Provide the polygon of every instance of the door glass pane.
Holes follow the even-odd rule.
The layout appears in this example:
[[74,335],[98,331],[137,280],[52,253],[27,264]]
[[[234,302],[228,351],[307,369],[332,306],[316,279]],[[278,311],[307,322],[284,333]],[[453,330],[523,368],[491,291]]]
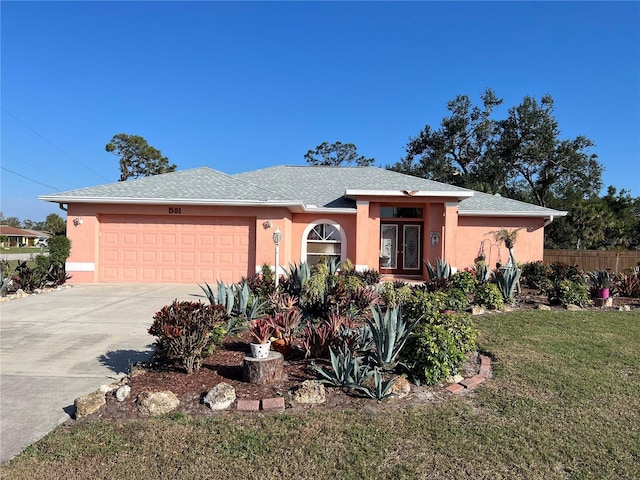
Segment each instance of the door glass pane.
[[393,269],[397,268],[397,241],[398,225],[381,225],[381,247],[380,268],[389,268]]
[[420,247],[419,249],[420,241],[420,225],[405,225],[403,228],[403,236],[404,240],[403,249],[403,269],[420,269]]

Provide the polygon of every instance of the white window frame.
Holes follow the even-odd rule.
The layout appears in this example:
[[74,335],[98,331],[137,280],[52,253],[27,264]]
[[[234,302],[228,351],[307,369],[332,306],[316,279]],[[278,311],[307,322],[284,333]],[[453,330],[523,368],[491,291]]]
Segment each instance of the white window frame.
[[330,219],[318,219],[307,225],[302,234],[301,251],[301,262],[307,262],[308,254],[307,244],[308,240],[308,236],[312,229],[321,224],[327,224],[332,226],[337,230],[341,237],[340,244],[340,262],[342,262],[346,259],[347,247],[347,236],[339,223]]

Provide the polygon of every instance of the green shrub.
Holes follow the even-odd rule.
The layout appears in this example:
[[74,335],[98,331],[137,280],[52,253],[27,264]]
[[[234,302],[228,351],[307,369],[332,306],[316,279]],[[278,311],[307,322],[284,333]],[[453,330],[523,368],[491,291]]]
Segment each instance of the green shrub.
[[412,293],[411,297],[409,299],[402,307],[402,311],[403,315],[407,320],[412,321],[420,319],[428,319],[436,315],[441,311],[445,309],[446,301],[446,295],[443,291],[433,292],[428,292],[416,289]]
[[582,278],[579,269],[575,266],[571,266],[566,263],[562,262],[554,262],[551,266],[552,271],[550,277],[553,283],[562,280],[581,281]]
[[387,307],[392,308],[397,306],[406,304],[410,299],[412,295],[412,290],[410,286],[401,282],[384,282],[380,285],[378,295]]
[[490,283],[486,283],[479,286],[476,291],[474,298],[475,303],[480,306],[486,308],[493,310],[498,310],[502,308],[504,303],[502,295],[496,284]]
[[467,309],[469,306],[469,301],[467,296],[461,289],[455,288],[449,288],[443,292],[445,296],[444,305],[443,310],[453,310],[458,311]]
[[547,295],[550,304],[560,305],[565,306],[571,304],[579,306],[583,306],[587,304],[589,299],[588,296],[587,288],[584,284],[565,279],[555,282]]
[[64,266],[67,259],[70,255],[71,242],[65,235],[55,235],[48,238],[49,257],[51,264]]
[[550,278],[553,272],[553,270],[551,266],[541,261],[537,261],[533,262],[528,262],[523,265],[522,270],[522,275],[523,281],[529,288],[538,289],[545,291],[551,286],[551,282]]
[[464,361],[466,352],[475,348],[475,340],[477,332],[473,325],[472,315],[465,313],[456,314],[441,314],[427,322],[421,322],[415,327],[402,352],[401,359],[410,369],[415,378],[428,384],[434,384],[456,374]]
[[152,324],[148,331],[152,335],[157,337],[156,345],[156,352],[160,355],[178,359],[188,374],[200,368],[203,354],[211,352],[212,342],[221,341],[224,335],[220,328],[226,325],[228,318],[225,308],[220,305],[206,305],[199,302],[180,301],[174,300],[173,304],[165,306],[154,315]]
[[460,290],[466,294],[470,294],[474,293],[476,288],[477,288],[478,282],[475,275],[471,272],[466,270],[455,272],[449,279],[450,283],[452,287]]
[[370,286],[379,284],[381,278],[381,274],[377,271],[372,269],[368,269],[360,272],[353,272],[353,274],[362,280],[365,284]]

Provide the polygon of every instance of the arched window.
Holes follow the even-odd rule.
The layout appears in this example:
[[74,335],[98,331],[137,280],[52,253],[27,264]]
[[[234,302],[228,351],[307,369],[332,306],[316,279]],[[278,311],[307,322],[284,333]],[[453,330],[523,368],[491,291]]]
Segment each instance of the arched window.
[[321,223],[315,223],[308,226],[305,230],[306,238],[303,244],[302,260],[306,260],[309,265],[315,265],[324,258],[334,258],[339,262],[344,260],[344,256],[346,249],[346,241],[340,225],[322,220]]

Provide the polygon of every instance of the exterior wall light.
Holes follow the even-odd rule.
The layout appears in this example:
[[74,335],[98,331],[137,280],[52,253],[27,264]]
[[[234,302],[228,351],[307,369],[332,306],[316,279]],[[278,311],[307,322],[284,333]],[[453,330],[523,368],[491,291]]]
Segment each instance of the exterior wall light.
[[278,274],[279,266],[279,246],[281,242],[282,238],[282,234],[277,226],[273,234],[273,240],[275,247],[275,287],[277,288],[279,284],[279,272]]

